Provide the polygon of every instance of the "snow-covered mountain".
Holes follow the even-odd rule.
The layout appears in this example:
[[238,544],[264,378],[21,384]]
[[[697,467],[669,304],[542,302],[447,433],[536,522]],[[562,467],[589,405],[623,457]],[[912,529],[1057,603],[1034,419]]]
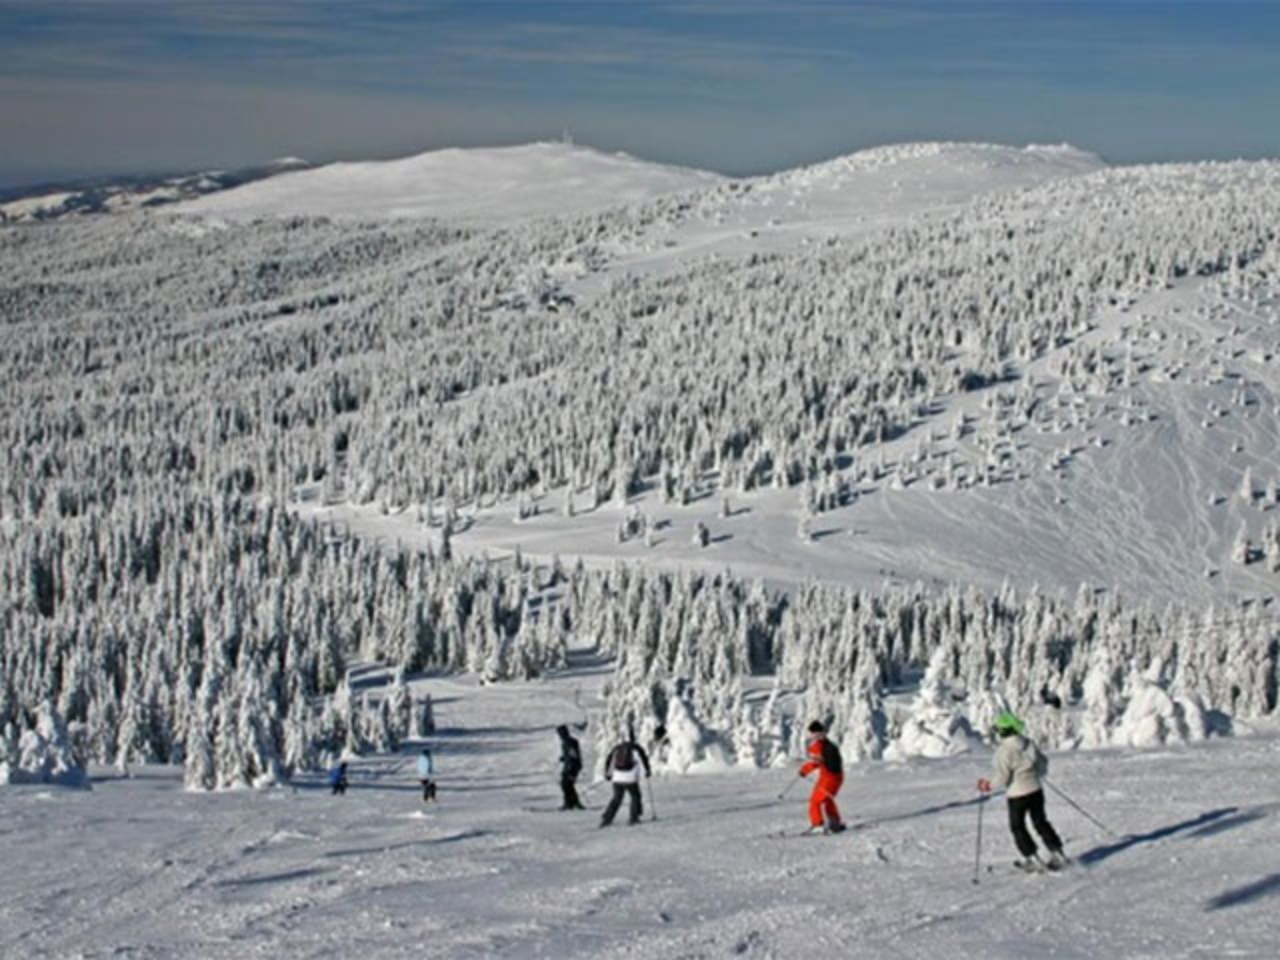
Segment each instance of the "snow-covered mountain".
[[643,201],[667,194],[713,185],[723,180],[717,174],[641,161],[624,154],[612,154],[564,143],[536,143],[517,147],[438,150],[396,160],[331,164],[269,183],[251,184],[226,194],[202,198],[177,208],[177,212],[211,214],[226,217],[289,216],[327,216],[349,219],[432,217],[498,223],[533,217],[567,215]]
[[712,203],[719,202],[721,217],[754,211],[776,226],[793,226],[806,224],[863,223],[887,217],[901,217],[970,200],[985,193],[1014,190],[1102,169],[1106,166],[1099,156],[1066,145],[1017,147],[970,143],[917,143],[874,148],[804,167],[741,181],[717,191]]
[[130,177],[59,185],[38,186],[0,193],[0,223],[23,224],[55,220],[63,217],[93,214],[116,214],[161,207],[287,173],[306,169],[311,165],[298,158],[289,157],[275,160],[263,165],[231,171],[205,171],[192,174]]
[[[1191,270],[1152,262],[1095,302],[1053,349],[1013,350],[994,368],[985,390],[930,393],[929,414],[910,413],[884,440],[857,453],[858,505],[841,523],[815,521],[818,538],[796,538],[797,494],[745,482],[750,508],[723,518],[719,496],[698,498],[699,484],[655,549],[637,551],[637,540],[619,544],[617,512],[584,510],[552,519],[545,504],[536,522],[509,523],[514,504],[476,510],[459,545],[538,556],[582,556],[602,567],[625,558],[663,566],[730,567],[745,576],[791,583],[811,577],[857,585],[894,581],[1050,584],[1069,590],[1088,582],[1149,599],[1250,595],[1266,589],[1272,578],[1261,563],[1235,564],[1230,558],[1237,539],[1262,552],[1273,537],[1265,510],[1243,508],[1271,503],[1276,381],[1267,336],[1274,308],[1265,293],[1249,292],[1237,267],[1226,287],[1208,266]],[[920,271],[951,275],[930,311],[955,311],[958,297],[973,319],[1007,305],[983,285],[1010,283],[1025,267],[1042,297],[1080,300],[1070,273],[1098,255],[1100,271],[1114,269],[1125,239],[1106,223],[1123,220],[1126,230],[1171,226],[1217,196],[1275,198],[1275,164],[1109,169],[1093,154],[1064,146],[1018,148],[977,144],[912,144],[881,148],[770,176],[720,182],[613,209],[605,227],[567,252],[524,261],[506,289],[493,291],[488,309],[528,319],[564,296],[585,309],[555,325],[591,324],[600,305],[642,299],[699,303],[714,316],[735,304],[786,316],[838,291],[894,276],[886,301],[898,305]],[[650,345],[630,382],[693,352],[681,309],[662,307],[653,321],[631,321],[662,346]],[[377,509],[335,506],[328,510],[371,534],[431,543],[422,529]],[[859,351],[858,337],[875,342],[871,319],[835,308],[818,326],[850,336],[850,369],[882,363],[888,354]],[[515,382],[488,392],[483,410],[462,404],[456,416],[493,422],[504,396],[525,395]],[[632,506],[650,515],[667,509],[648,476]],[[700,523],[723,532],[723,545],[705,552],[684,529]],[[1248,465],[1257,491],[1253,502],[1233,496]],[[965,322],[953,317],[956,343],[970,340]],[[628,354],[592,360],[621,370]],[[916,322],[915,308],[898,308],[904,329]],[[947,258],[965,264],[965,293]],[[889,243],[874,268],[859,261]],[[222,197],[286,186],[286,179]],[[1239,423],[1225,414],[1248,399]],[[1257,264],[1257,283],[1270,283],[1267,269]],[[1126,506],[1132,498],[1160,516]],[[832,250],[854,250],[847,264]],[[967,347],[948,361],[962,366]]]
[[[441,154],[291,174],[182,208],[0,230],[0,319],[8,336],[0,369],[0,771],[0,820],[32,839],[0,892],[0,952],[329,953],[340,930],[376,955],[792,955],[815,942],[876,956],[1269,956],[1275,815],[1268,793],[1280,711],[1280,232],[1280,162],[1111,167],[1073,148],[922,144],[883,148],[768,177],[725,179],[559,145]],[[1049,805],[1082,869],[1053,879],[974,872],[973,857],[1013,856],[994,815],[979,846],[974,780],[991,762],[982,736],[1002,709],[1015,709],[1054,756],[1053,779],[1110,827],[1091,821],[1055,793]],[[540,814],[554,788],[554,725],[582,724],[591,768],[628,728],[654,750],[659,821],[610,833]],[[850,764],[845,808],[866,830],[811,842],[781,835],[803,812],[781,800],[812,718],[824,719]],[[422,741],[441,757],[440,817],[421,815],[407,764]],[[354,789],[344,801],[321,795],[316,770],[342,755],[352,760]],[[145,773],[77,794],[86,761]],[[85,912],[49,921],[74,885]]]
[[[440,150],[391,161],[331,164],[268,183],[257,183],[181,205],[174,211],[244,218],[263,216],[331,216],[349,219],[432,217],[498,224],[542,216],[570,216],[594,210],[621,207],[674,194],[702,220],[736,229],[864,227],[871,221],[966,201],[983,193],[1015,189],[1100,169],[1105,165],[1097,156],[1067,146],[1018,148],[979,144],[921,143],[873,149],[783,173],[749,178],[731,178],[708,172],[641,161],[628,156],[563,143],[538,143],[518,147]],[[708,238],[700,232],[688,239],[705,244]]]

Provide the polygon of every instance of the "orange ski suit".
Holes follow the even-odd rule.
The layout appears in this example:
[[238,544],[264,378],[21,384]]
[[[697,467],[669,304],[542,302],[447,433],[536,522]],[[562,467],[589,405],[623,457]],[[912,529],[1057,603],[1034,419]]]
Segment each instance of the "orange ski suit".
[[816,769],[820,772],[811,795],[809,805],[809,816],[812,827],[820,827],[843,823],[835,799],[843,783],[843,773],[832,773],[824,764],[822,744],[826,737],[818,737],[810,743],[807,752],[812,759],[807,762],[800,768],[799,775],[805,778]]

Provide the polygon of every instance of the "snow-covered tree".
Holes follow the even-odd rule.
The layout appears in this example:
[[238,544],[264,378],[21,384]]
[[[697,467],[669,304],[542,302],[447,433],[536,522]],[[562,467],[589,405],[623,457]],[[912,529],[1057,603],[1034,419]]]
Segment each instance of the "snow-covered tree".
[[[88,783],[82,760],[74,753],[64,720],[50,700],[45,700],[37,710],[34,726],[24,731],[14,746],[10,745],[5,748],[6,757],[0,760],[0,785],[8,783],[42,783],[66,786],[86,787]],[[10,738],[6,732],[5,741]]]

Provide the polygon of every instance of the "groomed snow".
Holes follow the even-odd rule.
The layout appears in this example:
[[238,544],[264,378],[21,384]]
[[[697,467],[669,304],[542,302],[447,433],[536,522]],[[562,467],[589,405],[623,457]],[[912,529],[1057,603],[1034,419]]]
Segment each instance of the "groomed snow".
[[440,805],[422,814],[411,754],[356,760],[347,797],[333,797],[317,779],[290,789],[205,794],[182,792],[180,770],[145,769],[130,781],[104,777],[88,792],[23,786],[0,791],[0,828],[6,835],[6,868],[0,875],[0,954],[9,957],[414,957],[621,957],[662,960],[678,957],[1095,957],[1204,958],[1273,956],[1280,878],[1273,853],[1280,838],[1275,770],[1280,744],[1276,731],[1155,753],[1095,752],[1053,756],[1051,781],[1118,835],[1108,836],[1051,792],[1048,810],[1079,865],[1061,876],[1017,874],[999,798],[984,809],[982,869],[973,883],[977,813],[973,784],[990,763],[988,750],[940,761],[853,767],[839,800],[856,830],[837,837],[806,837],[803,790],[777,797],[794,780],[794,767],[750,774],[713,772],[650,782],[658,819],[601,831],[596,825],[605,787],[588,793],[589,812],[557,813],[555,724],[578,721],[573,691],[598,679],[580,672],[534,684],[479,688],[466,680],[425,680],[436,702]]

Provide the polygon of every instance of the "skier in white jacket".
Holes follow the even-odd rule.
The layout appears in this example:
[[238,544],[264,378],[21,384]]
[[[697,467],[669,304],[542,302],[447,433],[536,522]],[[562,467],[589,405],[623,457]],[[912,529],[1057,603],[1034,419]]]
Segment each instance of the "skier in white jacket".
[[[1000,742],[995,754],[993,779],[979,779],[978,788],[984,794],[1000,789],[1006,789],[1010,828],[1021,857],[1014,865],[1023,870],[1060,869],[1069,863],[1062,849],[1062,841],[1046,816],[1042,779],[1048,772],[1048,759],[1035,744],[1024,736],[1024,723],[1012,712],[1003,712],[996,718],[995,732]],[[1042,862],[1037,855],[1037,846],[1026,826],[1027,815],[1050,853],[1049,863]]]

